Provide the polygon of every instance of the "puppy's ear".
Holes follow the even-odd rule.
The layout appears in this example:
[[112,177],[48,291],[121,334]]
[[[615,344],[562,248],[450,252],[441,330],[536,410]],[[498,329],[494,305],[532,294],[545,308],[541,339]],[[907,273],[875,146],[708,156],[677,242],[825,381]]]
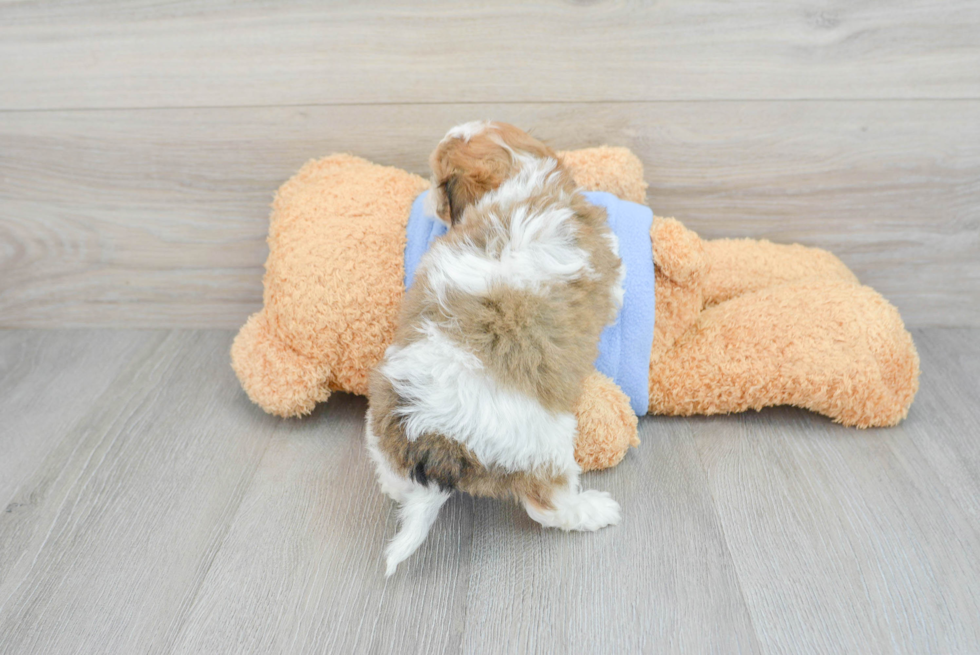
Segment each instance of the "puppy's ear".
[[451,227],[457,225],[461,222],[465,209],[477,199],[478,195],[475,189],[475,183],[463,174],[456,174],[449,177],[444,184],[444,189],[447,202]]
[[443,184],[443,189],[445,194],[451,226],[458,224],[461,214],[461,210],[463,206],[460,199],[456,198],[457,188],[456,190],[458,175],[453,175],[446,180]]

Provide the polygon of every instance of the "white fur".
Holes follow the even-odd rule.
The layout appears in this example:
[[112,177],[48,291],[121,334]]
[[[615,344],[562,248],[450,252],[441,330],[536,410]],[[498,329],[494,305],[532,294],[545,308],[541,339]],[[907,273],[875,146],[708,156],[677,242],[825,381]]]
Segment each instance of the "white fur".
[[[540,194],[546,186],[554,183],[560,175],[556,159],[550,158],[536,158],[527,156],[517,174],[506,180],[497,188],[488,192],[474,204],[480,210],[497,204],[504,213],[512,207]],[[564,201],[569,197],[563,190],[559,196],[559,201]]]
[[496,255],[469,245],[454,246],[441,242],[434,245],[422,266],[427,271],[431,289],[441,299],[451,288],[475,295],[484,295],[495,285],[538,292],[548,283],[569,281],[594,272],[588,254],[575,245],[574,236],[561,234],[571,232],[571,226],[564,221],[572,215],[569,210],[559,209],[528,217],[525,212],[514,213],[507,242]]
[[454,138],[461,138],[465,143],[475,136],[484,132],[490,127],[491,123],[488,121],[471,121],[456,126],[452,128],[447,132],[442,141],[444,142]]
[[436,219],[441,221],[441,218],[437,215],[438,205],[438,191],[433,188],[428,191],[423,202],[423,214],[428,217]]
[[400,530],[386,548],[386,577],[391,576],[399,563],[408,558],[425,540],[443,505],[450,497],[450,493],[442,491],[434,484],[430,486],[424,486],[412,483],[412,489],[402,498],[399,514]]
[[574,459],[574,444],[577,433],[576,419],[572,413],[554,413],[545,409],[534,398],[499,386],[476,356],[458,347],[435,326],[429,323],[419,326],[426,337],[403,348],[390,348],[380,372],[389,379],[396,393],[407,401],[397,411],[402,419],[406,438],[413,440],[430,431],[464,443],[485,466],[498,466],[511,472],[548,467],[558,473],[579,471]]
[[617,525],[622,517],[620,507],[608,493],[594,490],[578,490],[577,480],[566,489],[556,491],[552,499],[553,509],[545,510],[525,502],[525,508],[531,518],[546,527],[554,527],[570,531],[594,531],[610,525]]
[[371,423],[371,414],[369,410],[366,417],[365,426],[365,438],[368,451],[371,458],[375,465],[378,481],[383,493],[397,502],[402,502],[405,496],[411,489],[413,485],[412,481],[397,474],[392,468],[378,446],[378,440]]
[[617,235],[611,231],[606,234],[606,236],[613,253],[620,262],[618,277],[611,291],[615,307],[616,314],[623,305],[625,292],[624,285],[626,274],[626,264],[620,259],[619,250],[619,241]]
[[567,282],[584,275],[595,275],[589,254],[577,245],[573,210],[564,206],[551,207],[539,212],[529,212],[524,202],[533,196],[538,195],[556,172],[555,159],[540,160],[486,195],[477,205],[478,210],[486,212],[491,222],[488,249],[481,249],[469,244],[435,243],[420,265],[427,271],[431,287],[440,301],[451,288],[475,295],[483,295],[496,284],[524,290],[539,291],[548,283]]
[[400,530],[386,548],[386,577],[393,574],[398,564],[408,558],[423,543],[436,519],[442,506],[450,498],[450,493],[442,491],[434,484],[430,486],[419,485],[411,480],[395,473],[378,447],[378,440],[371,424],[371,414],[369,410],[366,420],[365,434],[368,451],[375,464],[378,480],[383,492],[400,504],[399,518]]

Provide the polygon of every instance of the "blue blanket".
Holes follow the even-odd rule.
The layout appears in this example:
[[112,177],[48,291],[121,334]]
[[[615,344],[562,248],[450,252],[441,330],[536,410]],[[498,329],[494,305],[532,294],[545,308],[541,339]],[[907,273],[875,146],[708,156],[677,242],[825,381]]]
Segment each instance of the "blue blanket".
[[[618,238],[620,255],[626,270],[624,303],[614,323],[607,326],[601,334],[596,369],[611,378],[630,399],[631,405],[636,414],[641,416],[647,414],[649,398],[648,377],[653,336],[655,300],[654,269],[650,232],[653,216],[652,211],[646,206],[622,200],[611,194],[603,192],[585,192],[585,196],[593,204],[607,209],[610,226]],[[407,238],[404,260],[406,290],[411,286],[419,262],[434,240],[447,232],[446,225],[424,213],[426,191],[414,200],[406,230]]]

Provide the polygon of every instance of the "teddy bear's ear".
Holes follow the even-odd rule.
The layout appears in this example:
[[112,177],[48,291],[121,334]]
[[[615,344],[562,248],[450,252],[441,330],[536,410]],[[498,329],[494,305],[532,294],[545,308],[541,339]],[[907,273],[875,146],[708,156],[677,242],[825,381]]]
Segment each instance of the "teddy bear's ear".
[[249,398],[269,413],[284,417],[302,416],[311,413],[317,403],[326,401],[331,396],[327,384],[330,372],[325,364],[318,364],[290,348],[279,339],[270,328],[264,311],[252,315],[236,336],[231,349],[232,365]]
[[562,163],[572,176],[577,185],[588,191],[603,191],[611,193],[624,200],[642,204],[646,202],[647,184],[644,179],[643,163],[628,148],[601,146],[558,153]]
[[707,262],[702,241],[696,233],[688,229],[675,219],[655,217],[651,231],[654,260],[657,270],[667,278],[680,286],[689,286],[700,281],[706,271]]

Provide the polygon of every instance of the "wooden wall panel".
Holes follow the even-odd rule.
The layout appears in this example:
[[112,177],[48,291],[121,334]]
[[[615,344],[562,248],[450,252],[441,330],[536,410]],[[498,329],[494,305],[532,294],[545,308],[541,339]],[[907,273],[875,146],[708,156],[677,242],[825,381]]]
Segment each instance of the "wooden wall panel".
[[980,98],[980,60],[976,46],[980,27],[980,3],[970,0],[883,2],[879,0],[780,1],[545,2],[454,0],[421,3],[399,0],[366,3],[285,1],[217,2],[63,2],[0,2],[0,109],[241,106],[360,103],[593,101],[597,102],[706,99]]
[[449,126],[463,120],[487,116],[524,125],[562,149],[607,144],[629,146],[645,161],[650,204],[658,214],[675,216],[706,237],[747,236],[826,247],[839,255],[864,280],[896,303],[910,325],[980,325],[980,120],[980,101],[853,101],[580,103],[414,105],[8,112],[0,114],[0,326],[238,327],[260,303],[268,208],[274,190],[307,159],[342,150],[425,174],[427,152]]

